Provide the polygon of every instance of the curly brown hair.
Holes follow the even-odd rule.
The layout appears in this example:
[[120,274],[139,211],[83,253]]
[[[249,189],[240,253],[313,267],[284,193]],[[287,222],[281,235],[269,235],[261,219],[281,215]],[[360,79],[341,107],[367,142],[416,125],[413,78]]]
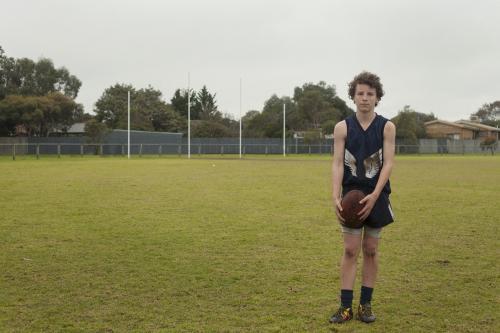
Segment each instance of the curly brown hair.
[[353,101],[355,93],[357,84],[365,84],[376,90],[376,94],[379,102],[384,94],[383,86],[380,81],[380,78],[376,74],[365,71],[363,71],[354,78],[349,84],[348,94]]

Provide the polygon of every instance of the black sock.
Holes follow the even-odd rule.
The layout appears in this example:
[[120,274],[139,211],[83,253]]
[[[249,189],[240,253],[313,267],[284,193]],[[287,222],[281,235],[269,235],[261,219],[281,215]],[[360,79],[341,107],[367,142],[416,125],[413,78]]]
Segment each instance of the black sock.
[[360,304],[363,305],[367,303],[370,303],[372,298],[373,288],[365,287],[367,286],[362,286],[361,289]]
[[341,305],[344,307],[350,308],[352,307],[353,295],[353,290],[341,289]]

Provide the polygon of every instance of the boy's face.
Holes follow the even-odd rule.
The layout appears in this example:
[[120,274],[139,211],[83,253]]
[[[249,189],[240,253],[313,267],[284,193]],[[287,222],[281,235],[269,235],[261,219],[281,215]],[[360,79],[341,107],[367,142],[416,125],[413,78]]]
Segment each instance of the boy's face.
[[365,84],[357,84],[354,97],[354,102],[356,106],[358,111],[365,113],[368,113],[373,111],[378,101],[378,98],[376,93],[376,89],[369,86]]

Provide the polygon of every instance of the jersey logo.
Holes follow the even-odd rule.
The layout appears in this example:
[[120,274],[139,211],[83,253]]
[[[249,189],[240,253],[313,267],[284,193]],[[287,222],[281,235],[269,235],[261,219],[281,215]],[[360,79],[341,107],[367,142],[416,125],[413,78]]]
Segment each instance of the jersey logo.
[[379,172],[381,168],[383,159],[382,153],[382,149],[378,149],[380,150],[366,158],[364,161],[365,174],[366,178],[370,178],[370,179],[376,176]]
[[345,148],[344,164],[350,169],[351,173],[354,177],[357,177],[356,158],[346,149]]

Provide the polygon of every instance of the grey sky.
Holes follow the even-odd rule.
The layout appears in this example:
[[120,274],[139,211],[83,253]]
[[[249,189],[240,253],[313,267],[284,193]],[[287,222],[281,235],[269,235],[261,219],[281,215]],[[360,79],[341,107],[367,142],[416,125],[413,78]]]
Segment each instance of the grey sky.
[[205,83],[209,90],[216,93],[220,110],[239,118],[239,78],[243,79],[243,113],[252,109],[261,110],[264,103],[272,94],[293,96],[293,88],[307,82],[325,81],[336,86],[338,95],[354,107],[347,97],[347,83],[361,70],[373,71],[381,77],[386,93],[377,109],[379,113],[391,118],[406,104],[420,112],[434,112],[439,118],[447,120],[466,119],[484,103],[500,99],[500,0],[457,1],[397,0],[262,1],[199,0],[169,1],[113,1],[11,0],[2,2],[0,14],[0,44],[9,56],[37,59],[42,56],[51,58],[57,67],[65,66],[83,82],[77,101],[84,104],[86,112],[92,111],[95,102],[106,88],[115,83],[130,83],[139,88],[151,85],[161,91],[168,102],[176,89],[187,86],[187,73],[191,72],[191,86],[197,90]]

